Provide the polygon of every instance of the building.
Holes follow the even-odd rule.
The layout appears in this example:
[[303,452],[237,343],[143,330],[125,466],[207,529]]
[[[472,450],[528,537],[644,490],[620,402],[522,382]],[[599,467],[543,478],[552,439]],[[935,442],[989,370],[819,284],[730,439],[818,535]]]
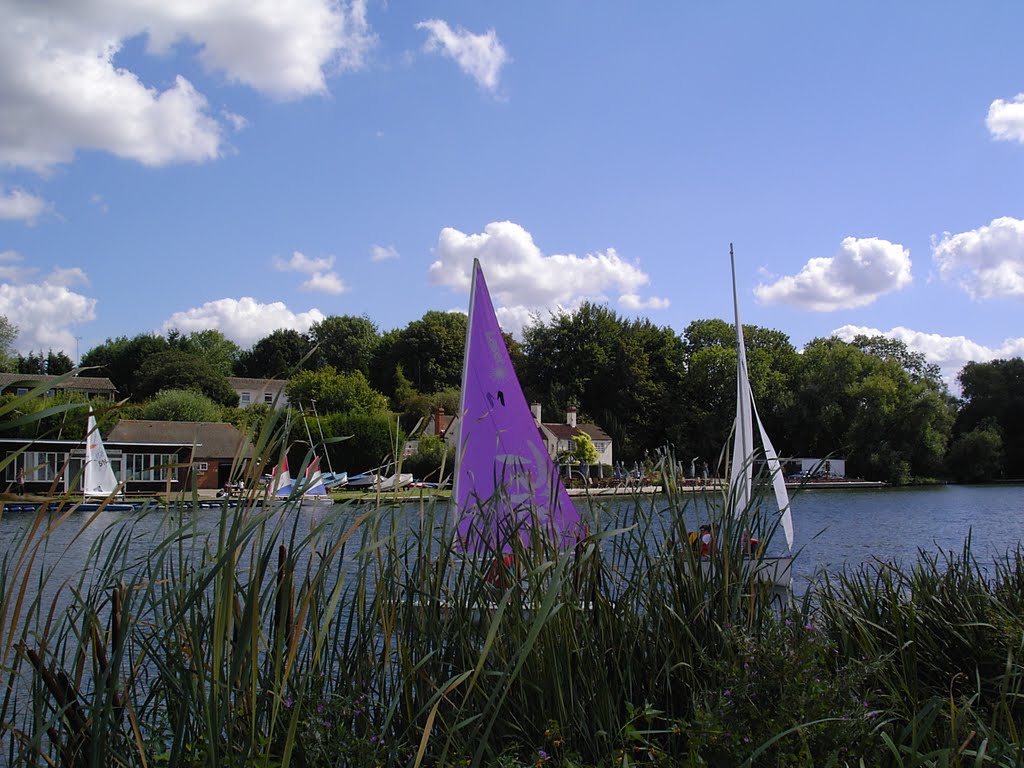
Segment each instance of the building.
[[57,392],[74,392],[90,398],[101,398],[113,401],[116,397],[116,390],[110,379],[105,377],[65,376],[54,376],[39,374],[0,373],[0,394],[26,395],[38,386],[48,383],[53,384],[45,395],[50,396]]
[[[189,447],[183,480],[185,487],[191,487],[193,472],[198,489],[219,489],[234,476],[237,477],[254,452],[252,445],[237,428],[230,424],[215,422],[198,422],[121,420],[105,439],[110,454],[110,446],[123,445],[153,447],[183,445]],[[135,467],[129,464],[126,478],[130,481],[135,477]]]
[[535,421],[540,427],[551,456],[556,457],[564,452],[575,450],[575,437],[581,433],[587,434],[593,442],[598,453],[598,464],[613,465],[613,440],[600,426],[587,423],[577,424],[577,409],[572,406],[566,409],[565,423],[546,423],[542,421],[541,405],[535,401],[530,407]]
[[255,403],[262,403],[278,409],[283,409],[287,407],[289,402],[285,390],[288,380],[235,377],[228,377],[228,383],[238,396],[238,407],[245,408]]

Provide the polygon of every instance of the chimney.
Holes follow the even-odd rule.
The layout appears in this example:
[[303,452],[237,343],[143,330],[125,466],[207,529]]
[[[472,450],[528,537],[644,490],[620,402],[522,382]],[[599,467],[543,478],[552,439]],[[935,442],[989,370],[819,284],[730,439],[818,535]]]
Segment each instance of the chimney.
[[577,426],[577,410],[574,406],[570,406],[567,410],[566,415],[566,424],[574,428]]
[[441,436],[443,432],[443,418],[445,414],[443,406],[437,406],[435,413],[435,433],[437,436]]
[[530,406],[531,412],[536,424],[541,424],[541,404],[538,402],[533,402]]

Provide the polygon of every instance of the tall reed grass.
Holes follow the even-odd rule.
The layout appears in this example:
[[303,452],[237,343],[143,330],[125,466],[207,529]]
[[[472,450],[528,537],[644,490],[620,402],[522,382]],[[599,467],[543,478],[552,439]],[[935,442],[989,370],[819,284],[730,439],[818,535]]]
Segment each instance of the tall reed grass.
[[[8,765],[112,766],[801,765],[1022,765],[1024,557],[1019,549],[985,574],[965,550],[940,557],[923,552],[911,567],[880,563],[818,578],[798,606],[787,603],[756,573],[774,537],[776,522],[757,501],[737,519],[721,513],[729,504],[718,494],[670,491],[612,506],[580,501],[591,535],[566,552],[541,535],[515,544],[510,564],[463,553],[456,543],[448,503],[429,498],[396,506],[379,493],[370,504],[346,503],[300,515],[298,498],[272,504],[252,491],[247,504],[200,510],[193,491],[172,512],[154,507],[94,535],[75,578],[56,582],[55,532],[62,526],[94,526],[81,512],[41,513],[22,521],[20,537],[0,549],[0,761]],[[251,436],[259,458],[273,459],[283,448],[283,425],[273,416]],[[718,545],[705,562],[688,543],[688,534],[704,521],[715,523]],[[750,554],[745,531],[760,532],[761,546]]]

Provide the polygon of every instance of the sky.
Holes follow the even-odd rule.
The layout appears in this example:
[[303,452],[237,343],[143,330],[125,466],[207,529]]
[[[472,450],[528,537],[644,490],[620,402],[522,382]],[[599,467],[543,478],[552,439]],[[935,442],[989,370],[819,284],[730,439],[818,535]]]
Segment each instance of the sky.
[[18,327],[17,351],[63,350],[74,360],[109,337],[218,329],[245,349],[279,327],[304,331],[328,315],[366,315],[383,331],[403,327],[429,310],[467,311],[472,259],[480,258],[503,328],[517,335],[525,324],[590,300],[682,333],[693,319],[732,318],[729,249],[734,246],[742,322],[783,331],[798,349],[815,337],[881,334],[899,339],[940,367],[951,384],[965,362],[1024,356],[1024,3],[752,1],[627,3],[567,1],[520,3],[288,0],[0,0],[0,312]]

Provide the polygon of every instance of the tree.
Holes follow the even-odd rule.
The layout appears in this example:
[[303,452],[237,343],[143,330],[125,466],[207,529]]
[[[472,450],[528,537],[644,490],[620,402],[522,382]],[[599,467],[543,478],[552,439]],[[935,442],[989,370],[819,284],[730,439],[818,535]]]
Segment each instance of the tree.
[[308,404],[315,402],[319,414],[338,413],[377,414],[390,412],[387,397],[371,388],[363,373],[357,372],[347,374],[338,372],[330,366],[314,371],[301,371],[294,376],[285,388],[291,403]]
[[237,395],[228,383],[226,377],[214,368],[206,361],[191,354],[177,349],[169,349],[148,358],[142,365],[136,386],[136,397],[143,399],[152,398],[162,391],[169,390],[191,390],[202,394],[221,406],[232,406],[237,404]]
[[394,384],[394,373],[398,365],[417,391],[428,393],[454,386],[459,387],[461,383],[467,321],[466,315],[453,312],[428,311],[420,320],[412,322],[402,330],[390,332],[383,336],[373,368],[373,383],[381,391],[391,395]]
[[[454,447],[448,446],[444,440],[434,435],[422,435],[417,442],[417,448],[403,462],[403,471],[412,473],[416,478],[438,483],[451,476],[454,465],[455,454]],[[445,477],[441,477],[442,464]]]
[[15,362],[12,358],[13,348],[14,343],[18,335],[18,329],[16,325],[12,324],[5,315],[0,315],[0,372],[16,372],[15,366]]
[[55,352],[50,348],[46,358],[46,373],[50,375],[58,376],[71,371],[74,367],[74,363],[67,354],[62,351]]
[[237,375],[255,378],[279,378],[289,376],[299,369],[300,365],[305,368],[310,367],[308,356],[313,346],[308,336],[292,329],[278,329],[257,342],[251,349],[241,353],[235,368]]
[[396,423],[390,415],[382,413],[365,414],[355,413],[333,413],[322,417],[321,424],[325,437],[350,437],[343,441],[325,443],[324,450],[329,456],[329,464],[339,471],[344,470],[352,474],[379,468],[394,461],[397,446],[404,446],[405,435],[396,431]]
[[140,334],[130,339],[124,336],[114,339],[110,339],[86,352],[81,361],[81,366],[97,369],[89,375],[109,376],[120,397],[128,397],[138,402],[142,398],[136,394],[138,380],[143,364],[149,357],[168,350],[169,346],[166,338],[153,334]]
[[1003,469],[1003,441],[998,429],[993,426],[976,428],[956,439],[951,446],[947,456],[949,474],[958,482],[965,483],[987,482],[1001,477]]
[[344,316],[330,316],[312,326],[309,333],[310,339],[317,348],[315,354],[315,367],[331,366],[341,373],[361,372],[365,376],[369,377],[375,353],[381,341],[381,337],[375,324],[366,317]]
[[241,350],[237,344],[226,337],[219,330],[210,329],[191,333],[183,337],[175,330],[168,332],[168,343],[170,347],[183,351],[203,360],[212,368],[227,377],[232,375],[236,364],[241,354]]
[[573,435],[574,451],[574,456],[581,464],[588,465],[592,465],[596,463],[599,457],[597,449],[590,435],[584,432],[580,431]]
[[954,435],[958,438],[980,427],[997,426],[1003,441],[1003,461],[1002,476],[1013,479],[1024,477],[1024,361],[1020,358],[994,360],[986,363],[970,362],[962,369],[958,377],[962,392],[963,402],[955,424]]
[[215,422],[221,420],[222,408],[208,397],[194,390],[168,389],[161,392],[142,407],[142,418],[159,421]]

